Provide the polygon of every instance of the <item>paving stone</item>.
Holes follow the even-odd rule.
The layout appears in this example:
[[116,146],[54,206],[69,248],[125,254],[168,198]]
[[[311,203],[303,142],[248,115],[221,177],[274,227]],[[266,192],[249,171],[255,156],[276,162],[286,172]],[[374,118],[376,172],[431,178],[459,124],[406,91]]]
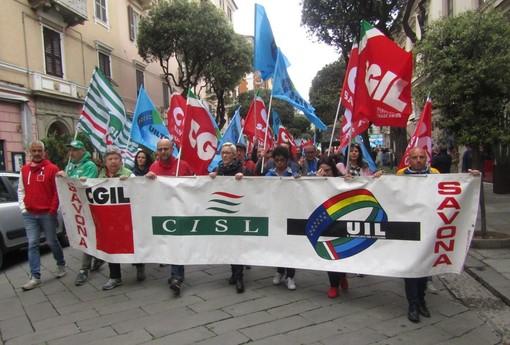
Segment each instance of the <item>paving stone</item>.
[[267,312],[262,311],[251,314],[227,319],[209,324],[208,323],[207,328],[216,334],[220,334],[227,333],[233,331],[237,329],[241,329],[260,324],[265,323],[276,320],[275,316],[274,316]]
[[118,323],[122,321],[131,320],[136,320],[144,317],[148,315],[139,308],[134,308],[129,310],[111,314],[104,315],[96,318],[79,321],[78,320],[77,324],[81,331],[86,331],[111,325]]
[[110,327],[104,327],[100,328],[67,336],[62,337],[58,339],[52,340],[47,342],[48,345],[57,345],[80,344],[87,344],[92,341],[96,340],[100,340],[104,342],[104,339],[113,337],[118,334]]
[[26,313],[29,318],[31,322],[36,322],[45,319],[46,317],[51,318],[55,317],[59,315],[52,304],[49,301],[47,302],[40,303],[36,305],[32,305],[25,309]]
[[237,331],[233,331],[229,333],[222,334],[194,343],[194,345],[232,345],[243,344],[249,341],[249,338]]
[[70,335],[74,334],[78,334],[81,332],[76,325],[72,324],[63,325],[49,329],[25,334],[10,340],[6,345],[22,345],[43,344],[49,341],[54,340]]
[[20,316],[3,321],[0,322],[0,334],[2,340],[8,340],[22,335],[27,334],[34,332],[33,328],[30,321],[26,315],[20,315]]
[[300,316],[293,316],[286,318],[242,329],[239,331],[251,339],[254,340],[260,339],[265,337],[287,332],[293,330],[299,329],[306,326],[311,325],[311,322],[304,318]]
[[21,303],[18,298],[13,297],[1,300],[0,301],[0,321],[8,320],[9,319],[20,316],[25,315],[25,311]]
[[99,314],[94,310],[89,309],[71,314],[67,314],[63,316],[59,316],[50,318],[45,318],[37,322],[31,323],[36,331],[42,330],[54,327],[68,323],[75,323],[79,321],[95,318],[99,317]]
[[212,338],[216,335],[203,326],[199,326],[194,328],[185,330],[180,332],[173,333],[169,335],[155,338],[151,339],[147,344],[154,345],[160,345],[177,344],[181,345],[194,344],[199,341],[206,339]]
[[[329,338],[335,337],[348,329],[332,322],[323,323],[312,325],[288,332],[286,336],[294,341],[294,344],[307,344],[320,341],[321,342]],[[343,344],[343,339],[339,342],[337,337],[337,344]]]

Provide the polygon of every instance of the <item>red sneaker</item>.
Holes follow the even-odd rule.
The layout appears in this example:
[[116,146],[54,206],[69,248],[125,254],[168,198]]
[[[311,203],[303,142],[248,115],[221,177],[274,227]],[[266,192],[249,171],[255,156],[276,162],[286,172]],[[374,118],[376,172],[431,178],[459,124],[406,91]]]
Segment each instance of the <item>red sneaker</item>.
[[328,297],[331,298],[336,298],[338,295],[338,288],[336,287],[331,287],[329,291],[328,292]]
[[340,286],[342,289],[343,290],[348,290],[349,286],[348,282],[347,277],[342,277],[340,281]]

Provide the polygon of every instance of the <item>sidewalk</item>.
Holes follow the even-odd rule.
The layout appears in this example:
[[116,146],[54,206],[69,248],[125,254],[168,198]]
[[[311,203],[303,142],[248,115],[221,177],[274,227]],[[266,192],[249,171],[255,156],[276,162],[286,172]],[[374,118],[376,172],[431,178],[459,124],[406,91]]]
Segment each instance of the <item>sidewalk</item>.
[[[510,305],[510,248],[492,249],[479,249],[471,248],[465,263],[465,271],[480,282],[495,295],[500,298],[508,305]],[[510,235],[510,194],[493,194],[492,183],[484,183],[484,190],[486,210],[486,221],[487,231],[493,231],[508,234]],[[479,209],[477,223],[475,229],[477,230],[481,229],[481,211]]]

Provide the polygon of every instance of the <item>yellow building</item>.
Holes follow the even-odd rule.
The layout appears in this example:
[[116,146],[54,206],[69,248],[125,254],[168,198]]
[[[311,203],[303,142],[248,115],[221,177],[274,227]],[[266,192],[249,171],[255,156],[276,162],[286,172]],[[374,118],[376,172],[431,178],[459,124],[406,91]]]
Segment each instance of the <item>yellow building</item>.
[[[61,135],[75,132],[82,106],[95,66],[99,67],[110,79],[123,99],[128,114],[132,115],[135,105],[139,86],[143,85],[155,105],[162,113],[167,109],[170,90],[162,77],[162,71],[158,63],[146,63],[137,53],[136,37],[138,21],[158,0],[3,0],[0,30],[0,170],[18,170],[25,159],[25,147],[32,140],[45,138],[51,134]],[[233,0],[210,1],[224,10],[230,19],[237,8]]]

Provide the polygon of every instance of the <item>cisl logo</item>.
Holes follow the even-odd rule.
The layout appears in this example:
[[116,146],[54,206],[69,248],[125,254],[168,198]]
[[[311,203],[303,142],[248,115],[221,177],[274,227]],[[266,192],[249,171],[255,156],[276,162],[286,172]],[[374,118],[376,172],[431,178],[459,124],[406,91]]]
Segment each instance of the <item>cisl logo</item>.
[[213,193],[208,201],[208,206],[204,210],[219,214],[214,216],[153,216],[152,221],[153,235],[159,235],[183,236],[224,235],[249,236],[268,236],[268,217],[249,217],[238,215],[243,195],[236,194],[219,191]]

